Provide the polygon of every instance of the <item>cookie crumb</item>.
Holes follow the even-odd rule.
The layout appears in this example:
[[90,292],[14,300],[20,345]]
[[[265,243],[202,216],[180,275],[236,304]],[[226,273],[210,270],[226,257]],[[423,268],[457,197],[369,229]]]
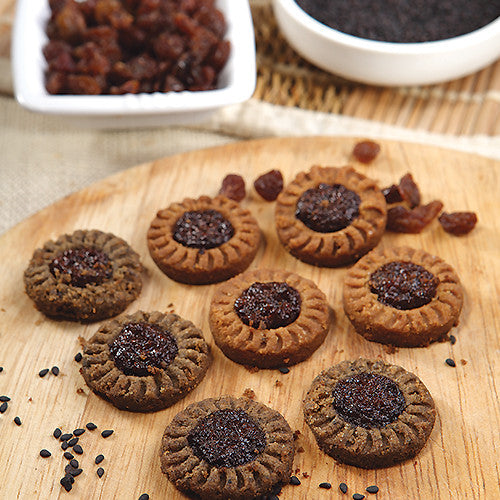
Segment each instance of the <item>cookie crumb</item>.
[[259,368],[255,366],[250,366],[246,365],[245,368],[251,373],[257,373],[259,370]]
[[304,453],[305,451],[303,447],[301,446],[299,446],[296,450],[297,453]]
[[309,478],[311,476],[306,472],[302,472],[302,476],[305,478]]
[[249,399],[255,399],[256,395],[254,391],[252,389],[248,388],[246,388],[243,393],[243,396]]
[[394,354],[394,353],[398,352],[398,348],[396,346],[387,344],[389,345],[384,345],[384,349],[387,354]]
[[461,365],[465,365],[467,364],[467,360],[463,359],[460,360],[461,364]]
[[277,380],[275,382],[275,386],[278,387],[282,387],[283,385],[283,383],[281,381]]

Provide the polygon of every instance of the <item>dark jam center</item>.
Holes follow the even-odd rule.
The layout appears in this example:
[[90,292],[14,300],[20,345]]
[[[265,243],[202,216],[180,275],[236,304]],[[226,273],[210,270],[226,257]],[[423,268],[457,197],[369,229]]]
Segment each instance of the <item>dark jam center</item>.
[[359,195],[340,184],[331,185],[322,183],[316,188],[309,189],[302,194],[297,203],[295,216],[311,229],[317,232],[326,233],[339,231],[350,225],[354,219],[359,216],[359,206],[361,202]]
[[218,468],[223,467],[235,467],[253,461],[258,454],[265,448],[266,443],[265,434],[259,425],[243,410],[224,409],[226,410],[218,410],[203,418],[189,434],[187,439],[190,446],[197,457]]
[[369,280],[369,284],[371,292],[377,294],[379,303],[390,306],[400,310],[406,310],[420,307],[430,302],[436,294],[436,291],[439,284],[439,279],[420,265],[409,262],[402,262],[396,261],[385,264],[372,273]]
[[77,287],[84,287],[88,284],[98,285],[108,279],[112,276],[112,267],[107,254],[98,250],[86,248],[69,249],[58,255],[53,259],[49,266],[51,272],[56,278],[58,273],[70,277],[70,284]]
[[267,283],[255,282],[236,299],[234,306],[236,312],[242,321],[247,325],[255,328],[266,329],[273,329],[286,326],[294,322],[300,314],[301,308],[301,297],[299,292],[294,288],[283,282],[267,282]]
[[109,347],[111,355],[116,365],[121,371],[127,375],[145,376],[154,373],[159,369],[164,369],[171,363],[178,353],[178,348],[176,340],[173,336],[158,325],[141,322],[137,323],[130,323],[124,326],[120,333],[113,341]]
[[403,395],[395,382],[384,376],[367,372],[340,380],[335,386],[333,392],[333,406],[343,420],[356,426],[367,428],[381,428],[395,421],[405,408],[405,400]]
[[217,247],[230,240],[234,234],[234,229],[232,225],[222,214],[215,210],[210,209],[201,211],[189,211],[184,213],[177,221],[174,227],[173,234],[174,240],[187,247],[203,249],[208,249]]

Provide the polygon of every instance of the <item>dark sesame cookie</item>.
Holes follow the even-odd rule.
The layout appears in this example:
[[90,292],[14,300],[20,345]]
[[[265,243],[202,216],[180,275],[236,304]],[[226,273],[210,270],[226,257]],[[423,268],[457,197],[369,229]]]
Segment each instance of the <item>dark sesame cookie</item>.
[[436,412],[433,399],[427,389],[418,377],[399,366],[386,363],[382,361],[360,359],[353,361],[344,361],[323,372],[315,378],[304,400],[304,411],[305,419],[312,431],[320,448],[326,453],[341,462],[364,468],[386,467],[415,456],[424,446],[433,428]]
[[24,274],[24,281],[26,292],[38,309],[49,317],[85,322],[96,321],[117,315],[139,296],[142,288],[141,273],[143,269],[137,253],[122,239],[110,233],[105,233],[98,230],[78,230],[71,234],[64,234],[55,241],[47,241],[42,248],[36,250]]
[[88,386],[97,394],[110,402],[119,409],[141,412],[157,411],[170,406],[194,389],[204,377],[211,362],[211,356],[209,347],[202,336],[202,332],[189,321],[181,318],[175,314],[138,311],[131,315],[124,315],[104,323],[90,340],[85,343],[83,350],[82,367],[80,371]]
[[294,364],[306,359],[320,346],[328,333],[331,311],[324,295],[312,281],[288,271],[259,269],[245,272],[218,286],[212,299],[209,312],[209,320],[212,333],[216,343],[226,356],[236,362],[265,368],[270,368]]
[[384,232],[387,218],[387,209],[385,199],[375,182],[349,167],[342,168],[313,166],[309,172],[300,172],[278,197],[275,214],[277,231],[280,241],[291,254],[304,262],[323,267],[333,267],[345,265],[358,259],[378,244]]
[[151,256],[160,269],[168,276],[178,282],[190,284],[208,284],[225,280],[245,270],[255,257],[260,241],[260,230],[256,221],[249,211],[241,207],[238,203],[223,196],[212,198],[203,196],[197,199],[186,199],[181,203],[174,203],[167,208],[158,212],[156,217],[152,222],[147,234],[148,245]]
[[160,456],[161,468],[171,482],[180,490],[203,499],[255,499],[270,493],[276,485],[289,483],[294,455],[294,446],[293,435],[289,425],[280,413],[258,402],[245,398],[236,399],[228,395],[216,399],[211,398],[192,404],[176,415],[163,434]]
[[365,256],[347,272],[344,282],[343,302],[345,312],[356,330],[368,340],[403,347],[425,346],[432,342],[442,339],[451,328],[457,324],[463,301],[463,291],[459,279],[450,265],[441,259],[422,250],[418,250],[407,247],[393,247],[385,249],[376,249]]

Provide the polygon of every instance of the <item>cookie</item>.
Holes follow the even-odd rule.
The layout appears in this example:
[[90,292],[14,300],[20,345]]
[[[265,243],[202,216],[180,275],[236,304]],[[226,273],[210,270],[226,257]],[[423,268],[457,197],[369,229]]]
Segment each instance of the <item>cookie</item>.
[[64,234],[55,241],[47,241],[42,248],[36,249],[30,262],[24,273],[24,282],[27,295],[32,299],[39,310],[46,315],[54,318],[85,322],[95,321],[112,317],[124,311],[126,307],[138,297],[142,288],[141,273],[143,269],[137,253],[122,239],[110,233],[105,233],[98,230],[78,230],[71,234]]
[[174,203],[164,210],[160,210],[151,224],[147,234],[148,245],[151,256],[161,271],[175,281],[190,284],[207,284],[223,281],[245,270],[255,257],[260,243],[260,230],[256,221],[249,211],[242,208],[238,203],[223,196],[218,196],[212,199],[207,196],[203,196],[197,199],[186,199],[181,203]]
[[278,197],[276,205],[275,216],[277,231],[280,241],[293,256],[307,263],[322,267],[332,267],[341,266],[355,261],[377,245],[385,231],[387,212],[385,198],[374,181],[356,172],[351,166],[342,168],[313,166],[309,172],[300,172]]
[[160,410],[170,406],[185,396],[196,387],[203,378],[211,362],[211,356],[209,348],[203,337],[202,332],[191,323],[175,314],[138,311],[131,315],[124,315],[104,323],[90,340],[84,344],[81,373],[87,384],[96,394],[109,401],[119,409],[140,412],[148,412]]
[[236,399],[228,395],[215,399],[211,398],[192,404],[176,415],[163,434],[160,454],[161,468],[171,482],[181,491],[205,499],[229,499],[234,500],[259,498],[272,492],[273,488],[283,483],[288,483],[291,473],[294,454],[293,435],[289,425],[280,413],[258,402],[245,398]]
[[342,463],[364,468],[375,468],[386,467],[416,456],[424,446],[432,430],[436,415],[434,402],[428,390],[418,377],[399,366],[380,361],[361,359],[353,361],[344,361],[323,372],[315,378],[304,400],[304,413],[306,422],[311,429],[320,448],[326,453]]
[[457,324],[463,302],[463,291],[459,279],[451,266],[438,257],[431,255],[427,252],[406,247],[393,247],[385,249],[376,249],[365,256],[348,271],[344,279],[343,298],[344,310],[357,332],[368,340],[403,347],[425,346],[432,342],[442,339],[453,326]]
[[210,305],[209,320],[211,331],[217,345],[227,357],[236,362],[266,368],[271,368],[294,364],[306,359],[322,344],[328,332],[331,312],[325,296],[312,281],[290,272],[279,270],[259,269],[245,272],[218,286],[215,291]]

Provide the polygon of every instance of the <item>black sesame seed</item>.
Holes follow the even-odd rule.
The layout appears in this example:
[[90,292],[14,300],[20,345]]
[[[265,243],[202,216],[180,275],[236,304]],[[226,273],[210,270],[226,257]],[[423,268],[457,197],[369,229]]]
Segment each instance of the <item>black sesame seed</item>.
[[77,460],[73,458],[73,459],[69,460],[71,461],[69,462],[72,467],[77,468],[79,467],[79,463],[78,460]]
[[145,494],[140,495],[139,499],[137,500],[149,500],[149,498],[150,498],[148,494],[145,493]]
[[57,366],[53,366],[51,369],[51,373],[56,376],[58,376],[60,371],[58,367]]
[[74,457],[75,456],[71,453],[66,451],[63,455],[67,460],[72,460]]
[[112,435],[114,431],[115,430],[104,430],[103,432],[102,430],[101,436],[104,438],[106,438]]
[[97,464],[101,463],[104,459],[104,455],[100,454],[97,456],[96,456],[95,460],[95,464]]
[[56,428],[53,433],[54,438],[58,439],[62,434],[62,432],[60,428]]
[[324,482],[319,484],[319,487],[325,489],[329,489],[331,488],[331,484],[327,482]]
[[72,434],[70,433],[65,433],[61,435],[60,436],[60,440],[63,441],[67,441],[72,438]]
[[60,481],[60,483],[64,488],[68,493],[72,488],[72,485],[74,481],[74,478],[70,475],[65,475]]
[[449,338],[451,344],[453,345],[455,344],[457,339],[456,338],[454,335],[450,335]]
[[363,500],[365,497],[365,495],[357,493],[355,493],[352,498],[355,500]]
[[339,484],[339,488],[342,493],[346,494],[348,490],[348,488],[347,484],[342,482],[342,483]]
[[294,476],[291,476],[289,483],[296,486],[301,484],[301,482],[298,477]]
[[104,469],[101,467],[99,467],[96,472],[99,478],[101,478],[102,477],[104,473]]
[[95,430],[97,427],[94,423],[90,422],[86,424],[86,428],[89,430]]
[[44,458],[47,458],[51,456],[51,452],[46,449],[42,449],[41,451],[40,449],[40,456]]
[[82,428],[78,428],[73,431],[73,435],[76,436],[81,436],[85,431],[86,430]]
[[1,365],[0,368],[0,374],[4,369]]
[[79,352],[75,355],[74,359],[76,362],[80,362],[82,359],[82,354],[83,353]]
[[49,371],[50,370],[46,368],[41,370],[40,370],[38,375],[41,377],[45,377],[48,373]]
[[282,374],[286,374],[290,372],[290,369],[287,367],[280,367],[279,370]]
[[69,447],[73,447],[74,446],[78,443],[79,439],[78,437],[73,437],[75,438],[70,439],[68,442]]
[[13,421],[14,421],[14,422],[17,426],[21,426],[22,424],[22,422],[19,416],[16,416]]
[[454,360],[450,358],[447,358],[445,361],[446,364],[451,367],[456,367],[456,364]]
[[83,454],[83,450],[81,446],[78,444],[76,444],[73,448],[74,453],[79,454],[79,455]]
[[63,441],[61,445],[61,447],[63,450],[67,450],[69,447],[68,443],[67,441]]
[[8,404],[7,402],[3,402],[0,406],[0,413],[4,413],[7,409],[8,408]]
[[0,396],[0,402],[7,402],[11,400],[11,398],[7,396]]
[[83,470],[84,469],[72,467],[69,463],[65,468],[65,473],[75,477],[81,474]]
[[374,494],[378,493],[379,490],[378,486],[374,485],[366,488],[366,490],[368,493],[372,493]]

